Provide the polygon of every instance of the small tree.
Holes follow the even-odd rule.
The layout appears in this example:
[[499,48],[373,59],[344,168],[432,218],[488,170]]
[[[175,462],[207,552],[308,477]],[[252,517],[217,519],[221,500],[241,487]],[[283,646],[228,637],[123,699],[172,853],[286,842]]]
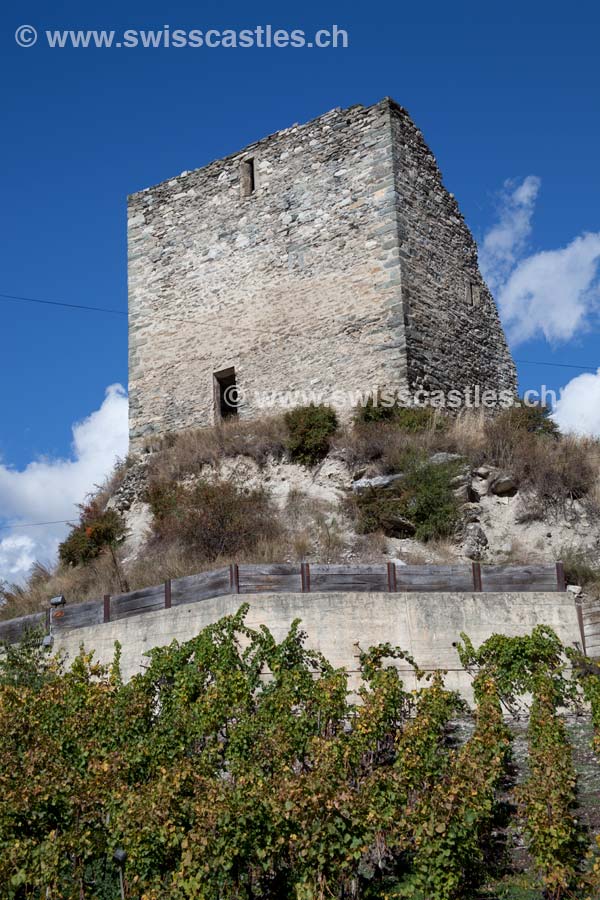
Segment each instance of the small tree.
[[292,460],[308,466],[313,466],[323,459],[329,451],[331,438],[338,428],[338,418],[333,408],[325,405],[316,405],[311,403],[307,406],[301,406],[289,411],[285,415],[285,423],[288,430],[287,448]]
[[125,534],[125,525],[119,513],[115,509],[100,510],[93,499],[89,504],[80,506],[80,523],[73,527],[69,535],[59,546],[59,553],[60,559],[64,564],[74,566],[86,563],[99,556],[103,549],[120,543]]

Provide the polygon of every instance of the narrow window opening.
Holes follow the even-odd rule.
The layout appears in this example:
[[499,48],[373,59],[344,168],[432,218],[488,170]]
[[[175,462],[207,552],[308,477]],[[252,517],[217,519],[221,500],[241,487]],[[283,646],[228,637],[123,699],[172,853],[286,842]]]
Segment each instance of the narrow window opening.
[[255,181],[255,166],[254,159],[250,158],[242,161],[241,166],[241,173],[240,177],[241,187],[241,193],[242,197],[250,197],[255,191],[256,184]]
[[480,287],[475,283],[468,281],[465,286],[465,301],[468,307],[475,307],[480,305],[481,299]]
[[239,396],[237,387],[236,376],[234,367],[215,372],[213,378],[214,386],[215,406],[216,418],[222,420],[230,418],[238,415]]

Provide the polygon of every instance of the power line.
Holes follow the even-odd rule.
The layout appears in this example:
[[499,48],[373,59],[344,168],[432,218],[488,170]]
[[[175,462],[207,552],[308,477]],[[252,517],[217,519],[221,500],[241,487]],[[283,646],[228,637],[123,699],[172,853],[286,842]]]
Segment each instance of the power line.
[[4,525],[0,525],[0,530],[4,530],[16,528],[24,528],[53,525],[62,524],[73,524],[71,520],[54,520],[56,521],[51,521],[32,523],[9,523]]
[[61,301],[36,298],[0,293],[0,300],[6,302],[20,302],[56,306],[71,309],[101,312],[123,316],[128,314],[124,311],[109,308],[89,306],[81,304],[73,304]]
[[600,365],[590,366],[584,366],[572,364],[564,364],[552,362],[530,361],[515,359],[514,362],[524,365],[533,365],[555,367],[585,370],[596,372]]
[[[91,311],[102,312],[115,315],[126,316],[128,312],[110,308],[90,306],[82,304],[74,304],[56,300],[28,297],[10,294],[0,293],[0,300],[8,302],[22,302],[56,306],[63,308]],[[516,363],[524,365],[533,365],[576,369],[584,371],[596,371],[599,366],[583,366],[574,364],[525,360],[515,359]]]

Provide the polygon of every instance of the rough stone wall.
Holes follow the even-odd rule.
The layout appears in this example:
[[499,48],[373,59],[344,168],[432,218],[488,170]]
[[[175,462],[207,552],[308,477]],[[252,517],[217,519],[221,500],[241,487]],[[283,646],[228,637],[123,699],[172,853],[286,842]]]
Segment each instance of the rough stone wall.
[[476,244],[453,195],[445,189],[435,158],[406,111],[391,101],[390,105],[404,320],[398,326],[407,346],[407,361],[410,390],[441,391],[475,389],[516,393],[516,374],[494,301],[479,271]]
[[[234,366],[243,397],[239,412],[242,417],[259,414],[257,394],[281,391],[367,390],[381,383],[402,389],[406,383],[404,343],[389,323],[400,297],[389,106],[386,101],[373,107],[333,111],[312,122],[277,133],[228,158],[131,196],[129,203],[130,427],[133,450],[154,433],[214,423],[213,373]],[[254,158],[257,190],[248,198],[241,197],[241,162]]]
[[[307,124],[281,131],[227,158],[133,195],[129,200],[130,434],[133,451],[153,435],[215,422],[213,373],[234,367],[241,396],[239,415],[245,418],[269,411],[269,398],[280,392],[298,392],[291,405],[312,399],[337,403],[331,392],[366,392],[382,386],[406,394],[409,388],[449,389],[476,386],[515,390],[515,376],[494,303],[478,271],[476,247],[453,198],[444,189],[436,162],[406,112],[387,98],[374,106],[335,110]],[[244,161],[254,159],[255,191],[243,197]]]

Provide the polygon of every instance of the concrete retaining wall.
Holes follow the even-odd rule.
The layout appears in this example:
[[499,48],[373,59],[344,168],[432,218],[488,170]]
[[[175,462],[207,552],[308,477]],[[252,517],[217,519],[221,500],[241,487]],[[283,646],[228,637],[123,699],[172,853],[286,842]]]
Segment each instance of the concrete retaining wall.
[[[581,641],[574,601],[569,593],[374,593],[347,593],[299,594],[265,593],[253,596],[227,595],[95,626],[65,631],[56,635],[55,650],[65,650],[70,660],[77,654],[80,644],[95,651],[100,662],[111,662],[115,640],[122,644],[122,665],[124,677],[130,678],[149,663],[143,654],[153,647],[167,645],[174,639],[183,642],[192,638],[204,627],[237,610],[243,600],[251,604],[246,623],[251,627],[265,624],[279,641],[283,638],[293,620],[299,617],[308,636],[308,645],[320,651],[335,665],[357,670],[357,643],[363,650],[374,644],[388,641],[411,653],[419,664],[425,669],[448,668],[447,686],[459,690],[470,700],[470,676],[461,670],[454,644],[464,630],[477,646],[493,633],[516,635],[528,633],[535,625],[546,624],[553,628],[564,643],[571,645]],[[412,686],[412,678],[409,674],[406,685]]]

